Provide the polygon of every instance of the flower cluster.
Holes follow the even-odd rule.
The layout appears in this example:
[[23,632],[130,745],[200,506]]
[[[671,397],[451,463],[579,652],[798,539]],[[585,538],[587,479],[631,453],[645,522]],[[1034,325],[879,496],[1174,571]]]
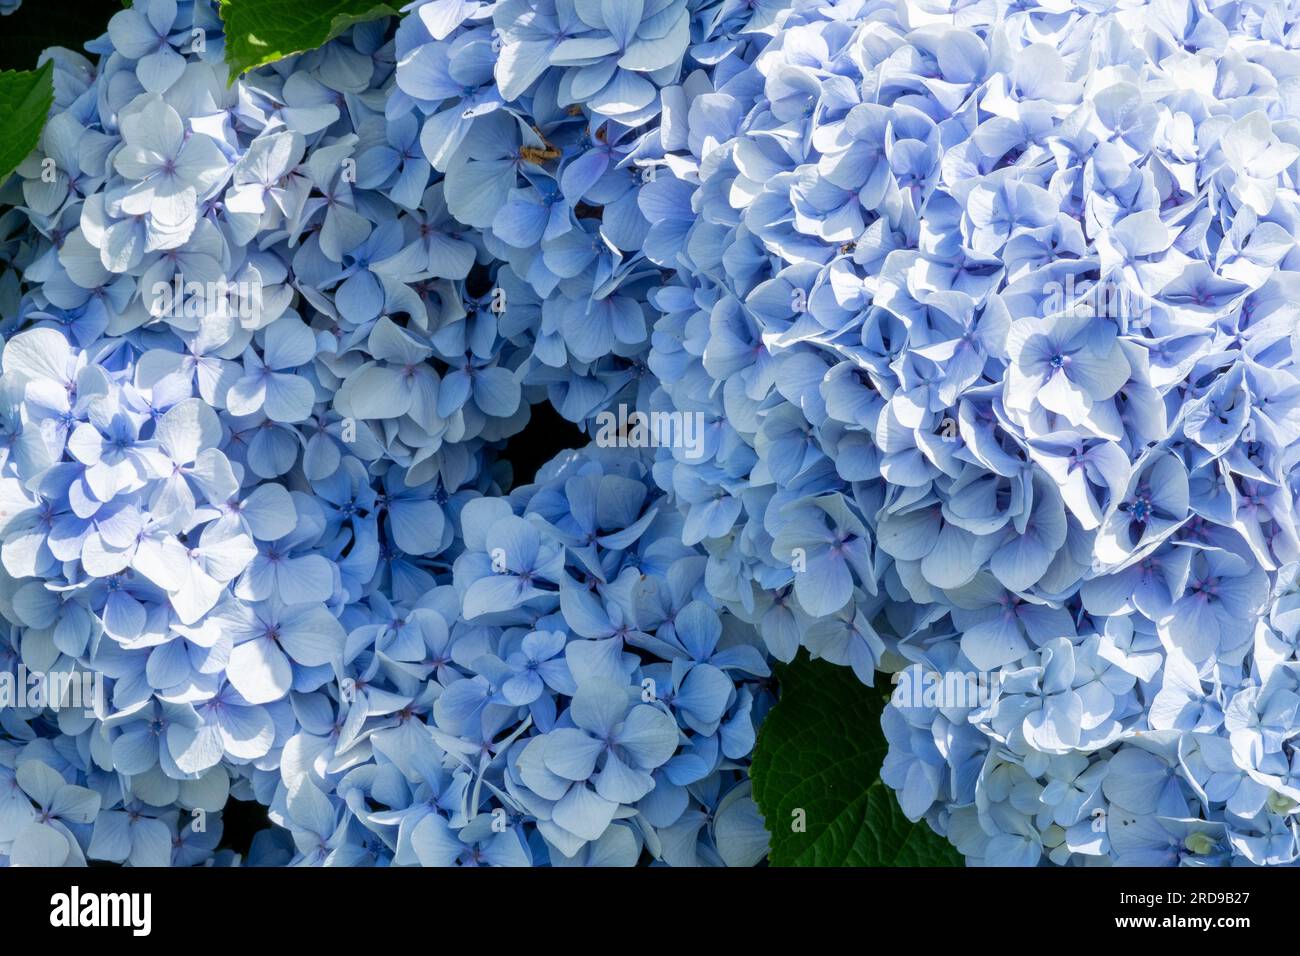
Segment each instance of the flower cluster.
[[681,2],[625,23],[621,5],[584,7],[571,46],[522,56],[530,37],[506,30],[521,12],[443,0],[416,5],[403,20],[363,23],[323,48],[227,83],[221,20],[210,1],[144,0],[116,14],[86,56],[54,50],[56,107],[39,147],[5,189],[22,218],[2,256],[23,281],[6,308],[0,379],[0,612],[8,622],[0,677],[24,692],[0,706],[5,811],[0,814],[0,863],[236,863],[220,846],[220,813],[229,797],[262,802],[277,826],[253,843],[252,863],[754,864],[768,843],[745,773],[759,718],[772,701],[757,631],[715,604],[704,583],[704,554],[682,543],[681,517],[651,478],[649,453],[591,447],[566,454],[516,488],[505,446],[542,400],[582,427],[613,402],[644,403],[651,291],[662,273],[639,254],[645,234],[632,134],[661,111],[660,87],[677,78],[697,13]]
[[662,124],[641,155],[661,171],[639,199],[649,222],[645,253],[675,276],[654,298],[659,311],[649,363],[661,382],[655,401],[700,410],[718,425],[705,462],[661,452],[654,475],[687,512],[687,540],[706,547],[713,593],[785,661],[801,644],[869,680],[878,668],[902,673],[884,724],[891,748],[882,775],[912,819],[926,818],[974,863],[1292,863],[1299,853],[1294,782],[1297,624],[1286,613],[1300,553],[1294,509],[1300,420],[1294,225],[1300,210],[1300,126],[1278,78],[1298,66],[1288,15],[1272,4],[1177,5],[895,4],[853,0],[838,4],[793,3],[749,67],[684,85],[680,122]]
[[[1300,122],[1287,79],[1300,72],[1293,16],[1267,0],[1198,5],[838,0],[416,0],[400,18],[361,23],[325,46],[228,81],[221,22],[213,0],[135,0],[83,54],[54,49],[56,106],[37,150],[2,189],[0,306],[0,679],[42,691],[0,708],[0,864],[241,862],[219,843],[227,799],[258,800],[276,825],[254,840],[249,862],[302,865],[753,865],[768,847],[747,774],[758,725],[773,702],[770,663],[807,653],[899,685],[882,723],[890,748],[881,774],[904,808],[981,864],[1293,863],[1300,854],[1300,526],[1300,280]],[[507,445],[545,402],[594,440],[516,477]],[[603,441],[599,422],[617,410],[660,425],[659,441]]]

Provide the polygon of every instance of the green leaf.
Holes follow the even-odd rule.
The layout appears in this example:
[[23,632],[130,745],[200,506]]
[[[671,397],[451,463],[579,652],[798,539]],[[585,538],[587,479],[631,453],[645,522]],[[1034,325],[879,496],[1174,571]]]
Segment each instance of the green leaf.
[[48,61],[36,71],[0,71],[0,182],[4,181],[23,160],[38,146],[41,134],[54,100],[53,73],[53,61]]
[[240,73],[283,58],[319,47],[355,24],[397,14],[393,6],[373,0],[221,0],[220,14],[225,26],[225,54],[232,82]]
[[754,797],[771,835],[769,861],[776,866],[961,866],[962,857],[944,838],[934,833],[924,821],[914,824],[903,815],[892,792],[878,777],[887,747],[880,721],[887,693],[861,685],[851,669],[801,655],[793,663],[776,668],[782,695],[761,726],[751,769]]

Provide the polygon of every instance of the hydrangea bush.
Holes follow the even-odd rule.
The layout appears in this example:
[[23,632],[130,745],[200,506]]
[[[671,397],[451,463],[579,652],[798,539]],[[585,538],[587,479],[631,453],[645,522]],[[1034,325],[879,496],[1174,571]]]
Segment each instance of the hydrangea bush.
[[[37,145],[0,190],[0,562],[0,691],[40,674],[61,691],[0,706],[0,864],[755,865],[790,825],[750,762],[792,662],[821,658],[892,699],[865,733],[888,741],[879,776],[903,816],[951,842],[970,865],[1289,864],[1300,855],[1300,543],[1294,507],[1300,484],[1300,10],[1274,0],[970,0],[416,0],[391,17],[336,24],[323,45],[239,74],[230,0],[135,0],[82,52],[49,49],[54,106]],[[593,440],[517,477],[508,445],[544,402]],[[227,800],[257,800],[273,822],[242,859],[220,845]],[[678,427],[667,442],[604,427],[629,416]],[[807,839],[827,840],[831,820],[812,814]]]

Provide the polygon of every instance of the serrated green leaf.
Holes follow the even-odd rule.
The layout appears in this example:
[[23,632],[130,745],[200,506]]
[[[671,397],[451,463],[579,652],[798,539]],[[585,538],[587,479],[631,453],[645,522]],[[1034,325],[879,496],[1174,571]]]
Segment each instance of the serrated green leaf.
[[867,805],[863,817],[863,828],[872,838],[867,840],[861,833],[851,846],[849,856],[842,865],[862,866],[957,867],[965,865],[962,856],[945,838],[937,834],[923,821],[912,823],[904,814],[893,791],[883,781],[877,780],[868,788],[866,796]]
[[891,790],[878,777],[887,746],[879,721],[887,698],[881,690],[862,686],[851,669],[800,655],[792,664],[776,668],[782,696],[765,719],[757,741],[751,771],[754,798],[771,833],[770,862],[776,866],[961,866],[962,858],[952,846],[923,822],[912,824],[901,811]]
[[0,71],[0,182],[4,181],[13,171],[37,146],[54,99],[53,74],[53,61],[48,61],[36,71]]
[[220,14],[225,26],[225,57],[230,69],[231,81],[243,72],[286,57],[320,47],[355,24],[397,14],[393,6],[373,0],[221,0]]

